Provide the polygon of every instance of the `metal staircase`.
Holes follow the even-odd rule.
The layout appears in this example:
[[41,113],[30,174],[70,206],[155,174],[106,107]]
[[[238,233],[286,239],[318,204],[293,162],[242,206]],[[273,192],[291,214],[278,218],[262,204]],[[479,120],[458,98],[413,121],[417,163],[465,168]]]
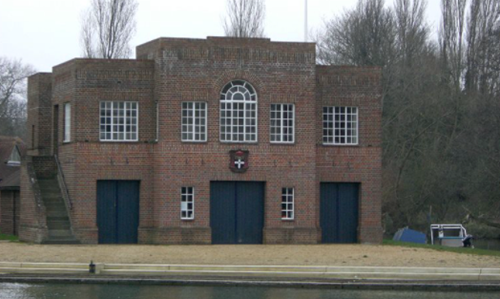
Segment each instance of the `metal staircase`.
[[58,179],[58,168],[54,157],[43,157],[44,159],[43,167],[37,167],[36,164],[34,166],[43,203],[46,213],[46,222],[48,230],[48,238],[42,241],[43,244],[78,244],[80,243],[75,237],[71,229],[71,224],[68,211]]

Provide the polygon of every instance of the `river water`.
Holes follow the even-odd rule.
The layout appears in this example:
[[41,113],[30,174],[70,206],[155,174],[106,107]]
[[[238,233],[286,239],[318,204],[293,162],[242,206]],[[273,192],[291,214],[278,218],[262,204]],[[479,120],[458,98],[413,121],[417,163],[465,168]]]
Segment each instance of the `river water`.
[[300,299],[327,299],[331,298],[354,299],[362,298],[377,299],[391,299],[395,298],[414,299],[430,298],[437,299],[479,299],[500,298],[500,292],[437,292],[415,291],[384,291],[362,290],[342,290],[321,288],[315,289],[282,288],[262,287],[200,286],[169,286],[147,285],[77,284],[49,284],[13,283],[0,283],[0,299],[119,299],[130,299],[141,298],[154,299],[159,298],[192,299],[230,299],[235,298],[240,299],[275,298]]

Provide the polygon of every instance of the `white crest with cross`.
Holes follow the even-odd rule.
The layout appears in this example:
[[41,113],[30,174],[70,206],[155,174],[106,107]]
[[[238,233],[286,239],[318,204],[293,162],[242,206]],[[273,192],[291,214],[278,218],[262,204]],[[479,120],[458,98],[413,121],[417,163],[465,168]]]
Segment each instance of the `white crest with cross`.
[[231,150],[230,153],[230,170],[234,172],[239,173],[245,172],[248,168],[249,166],[248,159],[249,155],[249,151],[247,150],[242,150],[238,149],[240,150]]

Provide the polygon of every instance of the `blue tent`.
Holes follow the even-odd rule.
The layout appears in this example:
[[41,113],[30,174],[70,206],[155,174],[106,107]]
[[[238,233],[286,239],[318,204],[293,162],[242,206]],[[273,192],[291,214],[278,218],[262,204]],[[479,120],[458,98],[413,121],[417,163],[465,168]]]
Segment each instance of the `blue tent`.
[[426,244],[427,242],[426,235],[423,233],[410,229],[407,227],[401,229],[396,232],[393,238],[394,241],[409,242],[413,243]]

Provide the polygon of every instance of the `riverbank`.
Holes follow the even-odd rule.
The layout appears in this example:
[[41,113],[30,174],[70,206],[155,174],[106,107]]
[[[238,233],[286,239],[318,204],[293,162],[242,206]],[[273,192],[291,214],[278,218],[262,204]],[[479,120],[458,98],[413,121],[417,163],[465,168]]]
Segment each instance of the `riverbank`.
[[189,278],[194,276],[207,277],[216,277],[220,279],[226,279],[260,277],[287,279],[293,278],[306,279],[336,279],[360,281],[365,280],[391,280],[434,281],[472,281],[476,282],[493,281],[500,282],[500,268],[473,268],[429,267],[379,267],[357,266],[313,266],[307,265],[303,266],[293,265],[199,265],[191,264],[187,265],[173,264],[144,264],[80,263],[38,263],[0,262],[0,275],[33,275],[80,276],[85,275],[98,276],[151,277],[163,277],[182,276]]
[[[303,289],[337,289],[342,290],[403,291],[456,292],[481,292],[484,296],[484,292],[500,292],[500,283],[493,281],[478,282],[474,281],[421,281],[399,280],[358,280],[307,278],[285,278],[253,277],[225,279],[219,277],[173,276],[167,278],[163,277],[122,277],[110,276],[106,277],[76,276],[67,275],[63,276],[57,276],[39,275],[35,276],[25,275],[0,275],[0,285],[7,283],[43,285],[47,284],[56,285],[92,285],[113,285],[120,288],[133,285],[154,286],[199,287],[245,287],[249,288],[260,287]],[[499,298],[497,297],[479,297],[483,298]]]
[[0,242],[0,262],[65,263],[88,263],[92,261],[99,263],[150,264],[247,265],[286,265],[309,266],[361,266],[384,267],[430,267],[483,268],[500,268],[500,257],[496,256],[478,255],[435,250],[431,249],[398,246],[350,244],[346,245],[335,244],[303,245],[44,245],[13,242]]
[[486,285],[480,288],[471,288],[461,285],[450,286],[442,284],[434,287],[418,286],[409,287],[405,285],[401,288],[378,284],[321,283],[300,285],[295,283],[284,283],[280,285],[256,282],[252,284],[242,284],[238,281],[230,281],[223,283],[217,283],[203,282],[203,284],[191,283],[187,284],[183,280],[178,285],[175,281],[146,284],[130,281],[122,281],[114,283],[103,282],[85,284],[79,283],[50,281],[43,283],[20,282],[12,283],[0,283],[0,299],[24,299],[28,298],[37,299],[53,298],[56,293],[58,298],[84,299],[91,298],[110,298],[133,299],[139,298],[212,299],[222,298],[234,299],[287,298],[299,299],[322,298],[336,298],[357,299],[361,298],[382,299],[394,298],[417,299],[425,298],[446,299],[481,299],[498,298],[500,294],[495,286]]

